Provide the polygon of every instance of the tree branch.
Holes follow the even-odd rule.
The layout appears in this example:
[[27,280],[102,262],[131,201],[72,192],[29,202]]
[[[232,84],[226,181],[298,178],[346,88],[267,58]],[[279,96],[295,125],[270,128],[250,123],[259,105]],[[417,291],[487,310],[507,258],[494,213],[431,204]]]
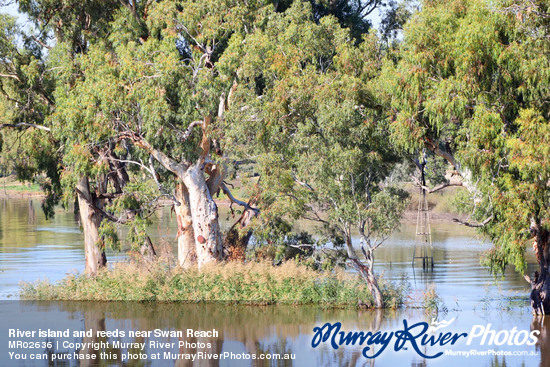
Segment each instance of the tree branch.
[[38,125],[30,123],[18,123],[16,124],[0,124],[0,129],[3,128],[14,128],[27,127],[31,127],[42,130],[47,131],[51,131],[50,128],[46,127],[47,126]]
[[147,141],[141,136],[132,131],[128,131],[123,133],[118,136],[119,139],[127,138],[131,140],[139,147],[143,149],[153,156],[162,166],[179,177],[182,177],[185,170],[186,170],[187,166],[183,164],[178,163],[173,159],[168,156],[164,153],[160,151],[155,148]]
[[453,221],[460,224],[464,225],[468,227],[476,228],[483,227],[492,221],[493,217],[492,214],[490,217],[486,218],[483,222],[479,223],[472,223],[464,221],[461,220],[457,218],[453,218]]
[[164,195],[170,197],[176,206],[180,206],[181,204],[174,195],[169,194],[165,191],[163,186],[161,184],[158,179],[157,174],[154,168],[153,161],[153,156],[151,155],[150,154],[149,161],[150,172],[157,185],[159,189],[163,194]]
[[411,175],[411,177],[417,186],[423,189],[428,193],[434,193],[443,189],[447,187],[458,186],[463,186],[462,182],[458,183],[454,183],[446,182],[448,183],[443,183],[432,188],[430,188],[424,185],[422,185],[420,181],[415,177]]
[[255,214],[259,214],[259,209],[251,207],[249,204],[243,201],[239,200],[235,198],[227,187],[225,183],[222,183],[220,187],[221,187],[222,191],[227,195],[231,202],[243,207],[247,210],[252,210]]
[[19,77],[17,75],[11,74],[0,74],[0,77],[11,78],[15,79],[19,81],[20,81]]
[[198,125],[202,125],[203,122],[201,121],[193,121],[188,127],[186,131],[183,133],[182,137],[182,141],[185,142],[190,136],[194,127]]
[[85,201],[90,207],[93,210],[98,213],[102,215],[106,218],[116,223],[125,224],[126,224],[130,221],[127,219],[117,218],[117,217],[111,214],[100,208],[99,208],[92,202],[77,188],[75,188],[75,190],[81,199]]
[[49,46],[36,37],[34,36],[32,36],[32,39],[43,47],[49,50],[53,49],[51,48],[53,47]]
[[177,207],[182,204],[176,199],[174,195],[167,193],[161,183],[159,182],[158,177],[153,165],[152,159],[153,155],[150,155],[149,163],[149,167],[142,163],[137,161],[120,159],[112,157],[113,156],[108,157],[109,160],[118,162],[123,163],[127,163],[134,164],[139,166],[151,175],[157,185],[159,190],[163,196],[169,197],[174,203]]

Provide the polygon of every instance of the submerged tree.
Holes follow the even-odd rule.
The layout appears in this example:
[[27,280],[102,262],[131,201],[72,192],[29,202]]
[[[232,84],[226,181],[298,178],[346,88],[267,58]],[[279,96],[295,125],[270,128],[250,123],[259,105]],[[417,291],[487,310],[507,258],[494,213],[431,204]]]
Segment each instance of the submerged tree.
[[[65,203],[72,202],[75,195],[83,229],[86,259],[85,272],[92,275],[106,264],[105,249],[106,242],[116,245],[117,235],[107,223],[132,223],[130,232],[134,239],[143,240],[150,254],[154,251],[143,230],[151,210],[141,202],[145,195],[135,195],[135,184],[125,189],[130,180],[125,166],[107,159],[121,153],[115,152],[113,143],[105,140],[92,143],[83,134],[79,134],[77,127],[86,124],[88,131],[99,131],[100,119],[82,118],[82,104],[90,102],[83,100],[73,101],[69,107],[63,93],[68,87],[73,86],[81,78],[80,63],[93,41],[104,36],[112,12],[119,6],[118,2],[61,3],[20,1],[20,11],[25,12],[36,28],[24,31],[18,28],[13,19],[7,16],[2,16],[3,43],[1,48],[2,70],[0,81],[2,88],[1,102],[7,113],[3,114],[4,135],[13,143],[3,147],[3,154],[14,156],[14,167],[20,179],[37,179],[47,193],[44,209],[47,215],[53,214],[53,207],[62,196]],[[105,208],[109,202],[125,214],[119,217]]]
[[514,265],[517,271],[524,272],[526,268],[525,252],[528,241],[533,238],[539,269],[533,278],[525,277],[532,285],[531,299],[534,312],[550,313],[550,275],[548,268],[550,262],[549,211],[550,173],[547,159],[550,110],[548,102],[550,67],[550,15],[548,1],[425,1],[405,29],[405,38],[396,64],[387,67],[385,81],[393,116],[392,131],[395,141],[411,151],[425,147],[449,161],[461,175],[470,193],[470,208],[475,223],[465,223],[478,228],[492,239],[494,245],[484,260],[498,274],[509,264]]
[[[265,28],[269,19],[278,16],[270,1],[215,1],[209,2],[177,1],[128,4],[114,11],[108,24],[109,36],[96,38],[87,44],[87,52],[78,59],[78,77],[57,89],[58,108],[55,116],[59,129],[92,147],[109,146],[108,153],[98,153],[96,160],[103,159],[110,164],[132,165],[145,172],[157,183],[161,192],[174,202],[178,226],[178,254],[180,266],[188,266],[196,262],[201,266],[224,258],[224,245],[214,196],[223,191],[232,202],[244,207],[245,213],[253,217],[258,211],[249,204],[235,198],[224,181],[227,173],[228,158],[221,146],[226,133],[234,128],[224,124],[226,111],[231,104],[234,91],[243,80],[239,75],[245,62],[243,58],[249,52],[261,57],[257,52],[254,34]],[[307,17],[293,19],[292,26],[298,27],[314,18],[311,11]],[[250,235],[227,237],[236,242],[246,242]],[[88,159],[77,151],[74,159]],[[111,151],[118,155],[125,150],[127,157],[112,156]],[[233,245],[226,240],[225,253]],[[264,40],[274,47],[274,40]],[[242,217],[241,224],[250,220]]]
[[[232,106],[228,112],[227,121],[233,128],[226,132],[226,149],[244,159],[255,159],[260,177],[260,205],[265,226],[272,224],[272,218],[307,218],[323,224],[324,232],[335,245],[345,245],[351,264],[365,280],[373,295],[375,307],[383,307],[383,300],[374,271],[374,252],[397,226],[405,206],[404,193],[382,183],[398,159],[388,141],[386,121],[377,101],[372,81],[378,75],[381,63],[377,39],[371,35],[366,35],[358,47],[347,30],[341,28],[334,17],[325,17],[317,24],[310,20],[311,8],[307,3],[296,3],[284,14],[279,14],[271,18],[263,31],[248,37],[242,66],[238,71],[237,85]],[[354,230],[360,233],[360,256],[352,241]]]
[[[44,127],[50,131],[51,147],[56,149],[54,163],[65,201],[77,196],[84,230],[88,272],[92,274],[105,265],[104,248],[107,243],[117,243],[116,224],[131,222],[134,227],[130,232],[140,239],[147,219],[157,201],[150,187],[155,185],[161,196],[173,201],[178,225],[178,249],[180,265],[187,266],[196,262],[201,265],[224,258],[224,248],[214,196],[222,190],[232,202],[242,206],[248,217],[242,217],[241,226],[245,227],[258,212],[251,204],[234,198],[225,182],[228,166],[226,137],[236,135],[231,131],[241,128],[242,124],[228,125],[224,121],[237,91],[253,85],[260,95],[268,88],[280,88],[272,79],[268,65],[257,63],[265,57],[273,62],[273,69],[289,64],[306,67],[312,65],[319,70],[319,77],[328,78],[336,51],[358,63],[358,39],[341,29],[339,23],[362,34],[368,27],[368,22],[357,17],[377,6],[379,2],[336,2],[315,2],[313,7],[298,1],[283,11],[274,1],[212,1],[205,2],[185,1],[101,1],[83,2],[20,1],[20,11],[27,13],[39,32],[26,36],[36,54],[30,58],[41,69],[32,85],[47,86],[43,95],[49,110],[40,114]],[[320,51],[318,61],[304,59],[293,46],[294,39],[265,38],[266,32],[273,32],[275,20],[283,19],[292,30],[304,27],[312,44]],[[368,193],[376,194],[385,164],[370,174]],[[375,136],[384,129],[375,123],[353,132]],[[357,97],[348,97],[363,104],[364,92],[355,80]],[[372,161],[378,164],[386,159],[374,153],[385,152],[385,148],[373,149]],[[287,100],[274,100],[270,108],[287,109]],[[242,236],[235,232],[237,242],[246,244],[251,232]],[[326,94],[337,105],[342,97],[338,93]],[[293,60],[276,48],[282,45],[292,53]],[[362,151],[352,157],[356,166],[366,152]],[[358,106],[354,113],[358,116],[371,108]],[[336,50],[335,39],[346,43],[340,51]],[[27,85],[17,79],[19,90],[23,93]],[[265,51],[276,53],[264,55],[260,42],[267,42]],[[256,103],[257,95],[248,95],[251,104]],[[341,135],[354,130],[342,126]],[[340,154],[346,153],[349,146],[342,146]],[[263,69],[258,73],[249,71],[257,67]],[[358,213],[357,223],[365,222]],[[322,16],[333,13],[337,18]],[[360,180],[365,174],[357,172]],[[236,142],[240,146],[249,142]]]

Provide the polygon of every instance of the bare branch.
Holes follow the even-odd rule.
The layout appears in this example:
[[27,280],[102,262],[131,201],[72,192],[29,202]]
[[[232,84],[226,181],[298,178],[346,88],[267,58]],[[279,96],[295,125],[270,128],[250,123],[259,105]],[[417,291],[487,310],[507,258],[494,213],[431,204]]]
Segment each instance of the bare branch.
[[3,128],[14,128],[27,127],[31,127],[42,130],[47,131],[51,131],[50,128],[46,127],[47,126],[38,125],[30,123],[18,123],[16,124],[0,124],[0,129]]
[[182,137],[182,141],[184,141],[185,142],[190,136],[194,127],[198,125],[202,125],[204,123],[201,121],[193,121],[188,127],[186,131],[183,133]]
[[43,47],[49,50],[53,49],[51,48],[53,47],[49,46],[36,37],[32,36],[33,40],[39,44]]
[[153,161],[153,156],[151,155],[150,154],[149,161],[150,172],[157,185],[159,189],[163,194],[164,195],[168,197],[173,201],[176,206],[180,206],[181,204],[174,195],[170,194],[169,194],[165,191],[163,186],[161,184],[158,179],[157,174],[154,168]]
[[292,173],[293,180],[301,186],[305,187],[306,188],[311,191],[316,191],[307,183],[299,180],[295,174],[296,173]]
[[231,202],[236,204],[245,208],[245,210],[250,210],[254,212],[255,214],[259,214],[259,209],[252,207],[247,203],[243,201],[239,200],[235,198],[227,187],[225,183],[222,183],[220,187],[221,187],[222,191],[227,195]]
[[443,189],[447,187],[458,186],[463,186],[462,182],[458,183],[451,183],[449,182],[443,183],[432,188],[430,188],[424,185],[422,185],[420,181],[415,177],[411,175],[411,177],[417,186],[423,189],[428,193],[434,193]]
[[109,160],[118,162],[123,163],[127,163],[137,165],[139,166],[151,175],[155,181],[157,185],[159,190],[162,194],[162,196],[168,197],[178,206],[182,204],[176,199],[174,195],[167,193],[161,183],[159,182],[157,174],[152,163],[153,156],[150,155],[149,163],[149,167],[141,162],[136,161],[132,160],[122,159],[115,158],[111,156],[108,157]]
[[127,219],[117,218],[117,217],[111,214],[100,208],[99,208],[92,202],[77,188],[75,188],[75,190],[81,199],[85,201],[90,207],[93,210],[98,213],[102,215],[106,218],[116,223],[122,224],[126,224],[130,221]]
[[[179,177],[183,176],[183,173],[187,167],[186,165],[177,162],[162,152],[153,147],[152,145],[141,136],[132,131],[126,131],[118,136],[118,139],[122,139],[127,138],[133,141],[136,145],[145,150],[150,154],[165,168]],[[144,166],[148,171],[150,170]]]
[[223,121],[226,108],[226,105],[225,92],[221,92],[223,93],[220,96],[220,100],[218,108],[218,118]]
[[19,81],[20,81],[19,77],[17,75],[11,74],[0,74],[0,77],[11,78],[15,79]]
[[466,226],[468,227],[477,228],[483,227],[493,220],[493,216],[491,215],[490,217],[486,218],[483,222],[479,223],[472,223],[464,221],[461,220],[457,218],[453,218],[453,221]]

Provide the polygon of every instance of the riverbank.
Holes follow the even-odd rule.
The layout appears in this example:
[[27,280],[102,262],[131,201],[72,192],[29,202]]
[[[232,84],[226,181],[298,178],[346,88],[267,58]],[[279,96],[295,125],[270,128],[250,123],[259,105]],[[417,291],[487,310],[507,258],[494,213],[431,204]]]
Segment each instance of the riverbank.
[[35,183],[24,183],[19,181],[13,176],[9,176],[5,177],[0,177],[0,197],[9,198],[39,197],[44,197],[45,195],[39,185]]
[[[430,209],[430,218],[433,222],[446,223],[455,223],[454,219],[459,219],[466,222],[469,217],[456,211],[453,206],[453,202],[458,192],[463,189],[459,187],[450,187],[444,189],[440,192],[428,195],[428,206]],[[45,195],[38,184],[32,183],[23,183],[16,180],[14,176],[0,177],[0,198],[25,198],[30,197],[43,198]],[[406,188],[410,195],[410,201],[401,221],[404,223],[415,223],[417,219],[418,197],[418,189],[410,183]],[[214,200],[219,207],[227,208],[231,205],[231,201],[221,192],[219,197]]]
[[[199,303],[219,302],[232,304],[273,305],[317,305],[340,308],[372,308],[373,300],[365,282],[356,275],[337,270],[330,272],[318,272],[290,261],[276,267],[266,262],[250,262],[246,264],[234,262],[230,262],[206,267],[199,272],[196,267],[186,270],[159,262],[149,265],[131,262],[125,263],[118,263],[111,269],[102,271],[94,278],[79,274],[71,274],[54,285],[48,281],[39,281],[32,283],[22,283],[20,299],[45,300],[110,301],[146,301]],[[385,306],[389,308],[397,308],[403,304],[406,294],[406,287],[380,280]]]

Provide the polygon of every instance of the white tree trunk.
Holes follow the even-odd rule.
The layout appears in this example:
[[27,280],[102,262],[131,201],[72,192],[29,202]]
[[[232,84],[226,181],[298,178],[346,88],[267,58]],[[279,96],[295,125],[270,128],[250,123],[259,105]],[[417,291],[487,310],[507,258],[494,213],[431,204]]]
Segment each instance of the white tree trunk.
[[223,255],[223,246],[218,217],[218,210],[209,190],[205,178],[204,172],[198,164],[190,167],[186,170],[183,176],[183,181],[189,193],[189,199],[197,259],[199,268],[208,263],[217,261],[222,259]]
[[180,205],[175,205],[174,208],[176,215],[178,230],[177,238],[178,244],[178,262],[181,267],[187,268],[197,263],[196,248],[189,200],[189,194],[187,189],[183,183],[178,183],[176,187],[175,195]]
[[373,268],[374,259],[372,254],[366,260],[366,264],[359,260],[352,245],[351,236],[348,235],[346,239],[346,248],[348,256],[351,261],[353,266],[359,273],[365,281],[369,290],[373,297],[373,304],[374,308],[379,309],[384,307],[383,297],[378,284],[376,277],[374,273]]
[[79,210],[81,222],[84,234],[85,260],[85,273],[91,276],[95,276],[100,268],[104,267],[107,261],[104,250],[101,246],[99,234],[99,228],[102,219],[100,214],[95,211],[91,206],[94,201],[90,191],[88,177],[83,175],[77,184],[78,193],[77,191],[78,198]]

